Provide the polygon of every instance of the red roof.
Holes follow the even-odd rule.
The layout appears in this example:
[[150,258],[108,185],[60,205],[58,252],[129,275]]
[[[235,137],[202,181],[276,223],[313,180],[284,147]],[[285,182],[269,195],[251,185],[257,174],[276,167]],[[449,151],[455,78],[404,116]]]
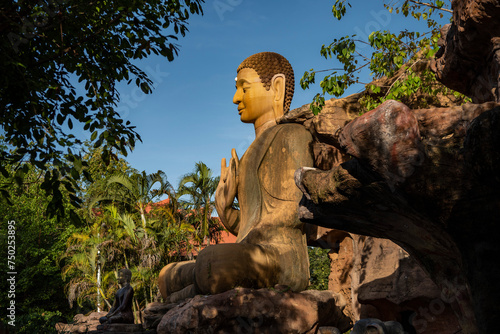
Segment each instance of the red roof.
[[227,231],[222,231],[221,234],[221,239],[219,243],[235,243],[237,238],[238,237],[232,234]]
[[147,213],[148,213],[152,210],[153,206],[157,207],[159,206],[168,205],[170,203],[170,199],[168,198],[166,199],[155,203],[149,204],[145,207],[146,214]]
[[[224,229],[224,230],[220,232],[220,240],[210,239],[210,245],[220,244],[227,243],[235,243],[237,238],[236,236],[230,233]],[[169,198],[166,199],[155,203],[153,203],[150,205],[146,206],[145,210],[147,214],[154,208],[152,207],[157,207],[169,204],[170,202]],[[198,244],[191,240],[191,244],[195,246],[192,252],[192,255],[195,256],[198,254]],[[216,219],[223,228],[222,222],[221,224],[219,217],[211,217],[212,219]],[[208,246],[203,245],[201,249],[203,249]]]

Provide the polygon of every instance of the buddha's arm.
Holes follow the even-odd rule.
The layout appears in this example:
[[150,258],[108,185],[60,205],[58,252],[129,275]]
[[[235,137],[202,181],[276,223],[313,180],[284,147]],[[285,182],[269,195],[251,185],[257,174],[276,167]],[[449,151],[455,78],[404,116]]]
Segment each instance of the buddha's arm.
[[227,208],[229,209],[226,209],[224,218],[219,214],[221,221],[226,229],[232,234],[236,236],[238,235],[239,227],[240,211],[236,209],[232,208]]
[[106,317],[110,318],[109,317],[113,316],[116,312],[119,306],[119,300],[118,291],[115,295],[115,296],[112,308],[111,308],[106,316]]
[[129,287],[124,297],[124,299],[122,304],[120,307],[120,311],[132,310],[132,304],[133,300],[134,292],[133,288],[129,286]]
[[215,200],[215,206],[222,223],[229,232],[237,236],[239,228],[240,212],[232,206],[237,195],[238,183],[237,173],[239,162],[235,149],[232,149],[232,157],[229,163],[229,167],[226,167],[226,160],[224,157],[221,162],[221,177],[216,191]]
[[133,309],[132,308],[132,301],[134,292],[132,287],[130,286],[128,286],[125,291],[125,293],[122,300],[121,305],[117,308],[116,313],[121,312],[122,312]]

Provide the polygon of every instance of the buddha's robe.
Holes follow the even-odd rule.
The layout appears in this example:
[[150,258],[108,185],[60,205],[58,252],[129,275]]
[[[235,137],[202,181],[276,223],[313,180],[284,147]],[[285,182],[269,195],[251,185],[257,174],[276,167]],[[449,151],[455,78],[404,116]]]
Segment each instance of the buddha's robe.
[[[189,283],[192,275],[196,292],[203,294],[214,294],[226,291],[237,286],[252,288],[272,287],[277,284],[288,285],[294,291],[303,291],[309,284],[309,266],[305,234],[297,212],[302,193],[296,186],[294,180],[295,169],[306,166],[312,166],[312,135],[300,124],[282,124],[267,129],[252,143],[239,162],[238,178],[239,182],[237,196],[240,208],[240,213],[236,243],[212,245],[202,250],[195,261],[186,262],[186,266],[178,265],[162,274],[176,281],[182,281],[174,290]],[[170,286],[163,289],[171,290]],[[182,275],[186,278],[175,277]]]

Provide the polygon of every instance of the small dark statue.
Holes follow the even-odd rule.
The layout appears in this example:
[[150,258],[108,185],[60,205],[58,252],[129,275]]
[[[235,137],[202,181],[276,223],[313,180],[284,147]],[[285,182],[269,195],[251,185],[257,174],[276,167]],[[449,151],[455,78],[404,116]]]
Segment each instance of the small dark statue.
[[99,320],[101,324],[110,324],[114,323],[133,324],[134,322],[134,318],[132,308],[132,303],[134,291],[130,284],[132,274],[129,269],[120,269],[118,275],[118,282],[123,287],[116,292],[113,306],[106,316],[100,318]]

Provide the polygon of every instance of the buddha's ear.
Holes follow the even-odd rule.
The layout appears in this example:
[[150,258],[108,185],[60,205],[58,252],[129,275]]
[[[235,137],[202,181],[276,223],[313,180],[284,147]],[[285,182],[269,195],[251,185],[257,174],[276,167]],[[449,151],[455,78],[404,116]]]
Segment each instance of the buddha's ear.
[[271,88],[274,92],[273,103],[273,107],[275,119],[279,118],[279,117],[283,116],[284,112],[285,85],[286,83],[285,81],[286,79],[284,74],[277,74],[272,77],[271,83]]

